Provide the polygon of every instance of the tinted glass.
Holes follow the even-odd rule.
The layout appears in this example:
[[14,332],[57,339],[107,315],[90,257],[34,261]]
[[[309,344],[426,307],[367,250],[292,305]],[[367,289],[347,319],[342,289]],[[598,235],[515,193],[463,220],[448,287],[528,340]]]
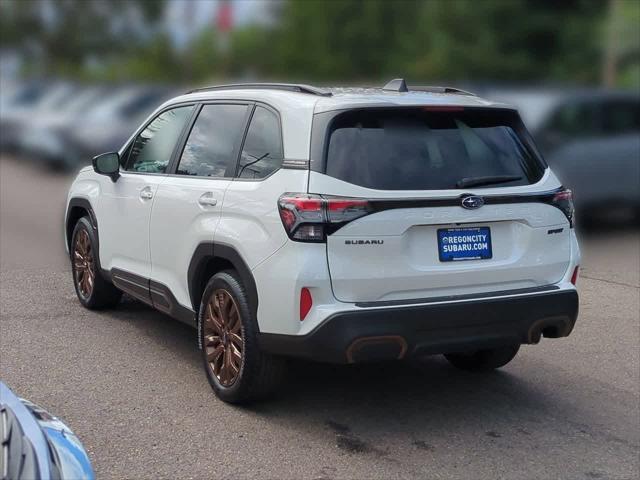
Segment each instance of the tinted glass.
[[282,166],[283,154],[279,121],[275,113],[265,108],[257,106],[253,115],[243,148],[237,177],[244,178],[264,178]]
[[640,101],[628,100],[622,100],[610,101],[603,104],[602,113],[602,120],[603,132],[610,135],[621,134],[640,131]]
[[337,117],[332,125],[327,153],[326,174],[347,182],[373,189],[394,190],[421,190],[458,188],[457,184],[464,179],[475,179],[479,177],[508,176],[515,178],[510,181],[485,187],[529,184],[540,177],[543,169],[525,146],[518,133],[523,128],[517,116],[511,112],[494,110],[427,111],[420,109],[377,109],[348,112]]
[[599,109],[597,104],[590,102],[580,102],[576,103],[571,103],[561,107],[553,116],[549,126],[549,130],[569,137],[586,136],[595,135],[599,131],[598,123]]
[[243,105],[204,105],[190,133],[179,163],[177,173],[182,175],[221,177],[232,175],[237,157],[237,153],[244,129],[247,106]]
[[164,112],[154,119],[138,136],[132,145],[126,169],[130,171],[154,173],[164,173],[166,170],[179,137],[192,110],[192,106],[177,108]]

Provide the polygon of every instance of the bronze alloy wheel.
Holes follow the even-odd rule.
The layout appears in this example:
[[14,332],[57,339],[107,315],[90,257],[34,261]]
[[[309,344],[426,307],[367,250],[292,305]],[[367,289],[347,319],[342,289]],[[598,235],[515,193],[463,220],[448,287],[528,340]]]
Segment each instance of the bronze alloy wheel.
[[91,296],[94,287],[95,279],[95,271],[93,253],[90,239],[86,229],[80,229],[77,233],[74,246],[73,255],[73,261],[76,285],[82,297],[87,298]]
[[243,361],[244,342],[242,325],[238,307],[232,295],[226,289],[218,289],[213,292],[206,306],[203,325],[204,347],[206,351],[207,366],[223,387],[229,387],[236,381],[240,373]]

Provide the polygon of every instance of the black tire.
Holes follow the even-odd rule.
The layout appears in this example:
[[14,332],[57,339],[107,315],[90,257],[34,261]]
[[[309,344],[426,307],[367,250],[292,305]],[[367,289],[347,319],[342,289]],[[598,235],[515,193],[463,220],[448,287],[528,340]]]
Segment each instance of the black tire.
[[[87,309],[96,310],[115,307],[119,302],[123,293],[102,277],[99,266],[98,251],[97,247],[98,243],[94,229],[88,217],[82,217],[77,222],[73,231],[70,248],[70,256],[74,286],[80,303]],[[81,261],[77,256],[76,249],[80,240],[88,241],[89,249],[85,259]],[[92,272],[89,276],[93,278],[89,289],[81,280],[87,268]]]
[[466,371],[481,372],[493,370],[502,367],[507,364],[515,357],[519,350],[520,345],[510,345],[508,346],[465,353],[457,353],[445,354],[446,359],[455,367]]
[[[209,281],[204,291],[198,314],[198,332],[204,367],[209,383],[218,397],[227,403],[238,404],[263,398],[273,393],[282,381],[285,371],[285,359],[264,353],[259,349],[257,321],[250,308],[246,291],[237,273],[231,270],[216,273]],[[227,353],[218,353],[222,345],[227,344],[224,351],[228,348],[235,353],[229,353],[229,363],[239,349],[231,345],[234,341],[231,336],[231,322],[236,332],[242,337],[240,358],[232,371],[234,378],[224,378],[218,359]],[[227,294],[232,300],[231,310],[236,311],[238,316],[230,314],[234,320],[228,320],[226,329],[220,329],[218,323],[214,323],[212,317],[222,316],[214,312],[222,308],[222,302],[218,303],[214,295],[221,297],[227,301]],[[216,375],[216,366],[221,369]],[[226,357],[219,361],[225,361]]]

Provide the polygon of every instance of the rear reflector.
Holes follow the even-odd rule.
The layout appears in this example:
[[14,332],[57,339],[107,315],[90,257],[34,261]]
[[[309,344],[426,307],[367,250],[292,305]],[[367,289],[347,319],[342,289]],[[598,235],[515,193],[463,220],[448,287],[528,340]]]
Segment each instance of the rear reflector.
[[571,283],[575,286],[577,283],[579,272],[579,266],[576,266],[573,272],[571,279]]
[[300,321],[304,320],[312,307],[313,303],[311,294],[308,288],[305,287],[301,289],[300,296]]

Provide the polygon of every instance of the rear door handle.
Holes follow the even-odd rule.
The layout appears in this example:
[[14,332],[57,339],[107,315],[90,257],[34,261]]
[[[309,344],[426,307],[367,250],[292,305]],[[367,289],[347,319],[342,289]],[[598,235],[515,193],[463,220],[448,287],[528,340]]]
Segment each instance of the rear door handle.
[[151,189],[151,187],[147,186],[148,187],[144,187],[140,192],[140,198],[145,200],[152,199],[153,197],[153,193]]
[[213,197],[213,192],[206,192],[200,196],[198,200],[198,203],[203,206],[213,206],[217,205],[217,199]]

